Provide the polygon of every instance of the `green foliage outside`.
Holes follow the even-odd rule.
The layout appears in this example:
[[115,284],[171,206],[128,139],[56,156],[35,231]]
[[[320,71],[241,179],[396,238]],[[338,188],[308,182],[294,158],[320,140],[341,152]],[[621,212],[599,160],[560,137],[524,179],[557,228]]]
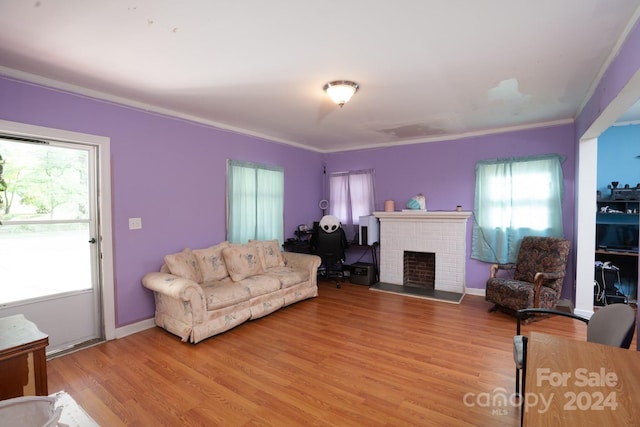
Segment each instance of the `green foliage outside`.
[[86,151],[35,144],[29,144],[0,140],[0,219],[6,220],[71,219],[87,218],[89,197],[88,192],[88,156]]
[[[0,191],[4,191],[8,188],[7,187],[5,180],[3,178],[3,170],[5,161],[3,159],[1,155],[0,156]],[[4,201],[0,199],[0,203],[2,203]]]

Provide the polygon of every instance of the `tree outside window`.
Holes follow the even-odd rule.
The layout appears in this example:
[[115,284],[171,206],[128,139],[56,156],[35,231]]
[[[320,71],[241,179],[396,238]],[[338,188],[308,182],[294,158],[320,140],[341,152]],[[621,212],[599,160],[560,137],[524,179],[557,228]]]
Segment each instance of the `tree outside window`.
[[86,174],[88,159],[88,152],[60,147],[52,147],[4,140],[0,140],[0,207],[3,219],[7,221],[25,219],[78,219],[87,217],[89,198],[87,187],[88,178]]

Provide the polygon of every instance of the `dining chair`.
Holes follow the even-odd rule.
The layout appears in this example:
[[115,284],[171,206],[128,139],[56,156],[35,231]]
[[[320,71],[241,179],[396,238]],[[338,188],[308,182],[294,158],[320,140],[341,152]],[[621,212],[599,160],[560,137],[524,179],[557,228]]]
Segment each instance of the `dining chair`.
[[517,310],[517,321],[516,334],[513,340],[513,353],[516,366],[516,395],[520,395],[521,421],[522,425],[523,416],[526,375],[527,345],[527,336],[521,334],[521,322],[529,316],[539,314],[564,316],[582,321],[587,325],[587,341],[594,343],[629,349],[632,340],[636,324],[636,313],[631,307],[625,304],[612,304],[598,309],[589,319],[569,312],[540,308],[530,308]]

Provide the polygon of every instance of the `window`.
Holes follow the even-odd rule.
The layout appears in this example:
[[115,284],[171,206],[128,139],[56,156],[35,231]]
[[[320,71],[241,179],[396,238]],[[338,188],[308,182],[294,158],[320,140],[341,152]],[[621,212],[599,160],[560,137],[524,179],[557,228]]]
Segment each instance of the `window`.
[[227,175],[227,240],[234,243],[246,243],[249,239],[263,240],[278,239],[282,244],[283,240],[284,202],[284,173],[282,168],[237,161],[229,159]]
[[561,162],[565,159],[557,154],[533,157],[479,161],[476,165],[476,185],[472,250],[471,257],[482,261],[503,263],[515,262],[522,237],[529,235],[559,237],[563,237],[562,216],[563,180]]
[[335,173],[331,173],[329,178],[330,202],[330,213],[338,217],[349,238],[352,238],[355,233],[359,220],[360,216],[370,215],[374,210],[375,203],[374,196],[374,170],[351,171]]

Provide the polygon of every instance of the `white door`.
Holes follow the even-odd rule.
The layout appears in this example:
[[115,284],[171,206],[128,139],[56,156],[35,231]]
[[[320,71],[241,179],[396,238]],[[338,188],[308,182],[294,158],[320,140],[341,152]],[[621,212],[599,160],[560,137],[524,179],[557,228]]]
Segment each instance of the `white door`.
[[99,260],[99,245],[96,179],[97,152],[96,146],[52,140],[27,138],[0,134],[0,150],[2,173],[0,182],[0,231],[0,318],[19,313],[34,322],[41,331],[49,335],[48,355],[80,345],[104,339],[101,311]]

